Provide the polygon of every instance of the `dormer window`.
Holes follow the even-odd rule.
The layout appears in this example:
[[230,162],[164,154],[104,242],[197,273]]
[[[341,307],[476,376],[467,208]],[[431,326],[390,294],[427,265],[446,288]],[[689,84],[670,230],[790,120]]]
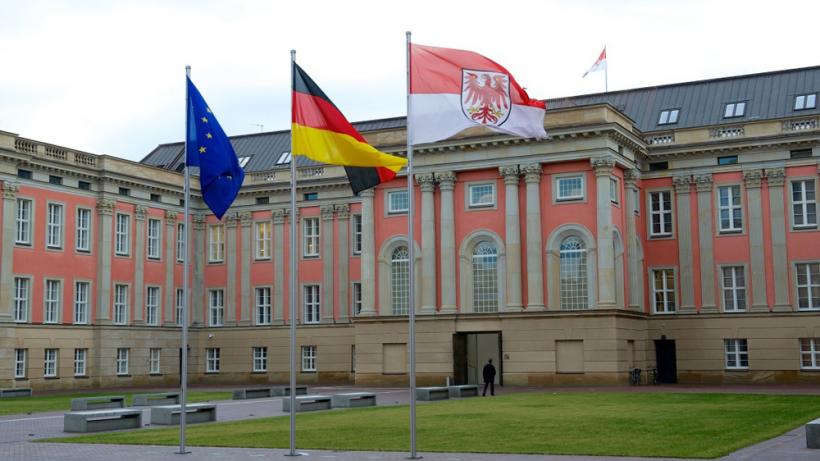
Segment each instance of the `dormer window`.
[[734,102],[726,104],[724,114],[724,118],[730,118],[743,117],[745,114],[745,110],[746,102]]
[[661,111],[657,124],[660,125],[674,124],[677,123],[679,114],[679,109],[667,109]]
[[276,162],[276,165],[285,165],[290,163],[291,162],[291,158],[292,156],[290,152],[285,152],[280,155]]
[[801,110],[812,109],[816,108],[816,93],[809,94],[804,94],[795,96],[794,110]]
[[251,157],[249,156],[241,156],[243,157],[239,157],[238,160],[240,167],[244,168],[247,164],[249,161]]

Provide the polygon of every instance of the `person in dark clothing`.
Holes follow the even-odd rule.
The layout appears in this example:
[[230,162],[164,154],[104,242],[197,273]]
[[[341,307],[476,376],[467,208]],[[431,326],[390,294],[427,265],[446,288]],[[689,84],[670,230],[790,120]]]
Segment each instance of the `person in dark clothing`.
[[486,396],[488,385],[490,389],[491,396],[494,396],[494,381],[496,374],[496,370],[492,363],[492,359],[488,359],[488,363],[484,366],[483,370],[484,388],[483,392],[483,396]]

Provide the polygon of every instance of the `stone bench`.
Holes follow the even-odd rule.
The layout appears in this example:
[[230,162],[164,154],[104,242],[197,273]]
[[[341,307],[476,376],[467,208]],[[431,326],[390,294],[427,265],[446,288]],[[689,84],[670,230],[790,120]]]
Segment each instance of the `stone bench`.
[[[276,386],[272,388],[275,396],[290,396],[290,386]],[[295,395],[306,395],[308,394],[306,385],[296,385],[295,390]]]
[[142,426],[142,410],[138,409],[114,409],[72,412],[64,414],[64,432],[81,433],[106,431],[139,428]]
[[479,389],[478,385],[470,384],[466,385],[454,385],[448,387],[449,395],[450,398],[454,398],[477,397],[479,394]]
[[[272,386],[270,387],[246,388],[233,391],[233,400],[239,400],[247,399],[266,398],[290,395],[290,386]],[[303,385],[297,385],[295,395],[307,395],[307,386]]]
[[449,391],[448,387],[421,387],[416,389],[416,400],[429,401],[449,399]]
[[4,389],[0,389],[0,398],[19,397],[28,397],[32,396],[32,388],[6,388]]
[[[295,406],[294,411],[297,412],[323,410],[331,409],[332,405],[331,397],[324,395],[304,395],[295,397]],[[283,404],[282,407],[283,411],[290,411],[290,397],[282,399]]]
[[100,396],[98,397],[75,398],[71,400],[70,407],[71,411],[80,411],[93,410],[108,409],[125,408],[125,396]]
[[155,393],[153,394],[138,394],[133,396],[133,406],[146,406],[169,405],[180,404],[180,397],[179,393]]
[[819,418],[809,422],[805,425],[806,438],[806,442],[807,448],[814,449],[820,449],[820,418]]
[[357,407],[376,406],[376,395],[372,393],[362,392],[352,392],[350,393],[332,394],[332,408],[348,408]]
[[[151,424],[156,425],[180,425],[181,405],[165,405],[163,406],[155,406],[151,408]],[[216,404],[203,403],[186,404],[186,424],[207,422],[216,420]]]

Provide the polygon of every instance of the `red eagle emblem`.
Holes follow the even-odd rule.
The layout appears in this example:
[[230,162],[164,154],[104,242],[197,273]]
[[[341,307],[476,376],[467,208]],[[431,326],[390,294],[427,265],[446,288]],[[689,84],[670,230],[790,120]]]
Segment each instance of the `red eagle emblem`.
[[506,74],[498,72],[462,69],[462,87],[461,100],[464,113],[467,118],[476,123],[484,125],[501,126],[509,117],[511,106],[509,89],[510,77]]

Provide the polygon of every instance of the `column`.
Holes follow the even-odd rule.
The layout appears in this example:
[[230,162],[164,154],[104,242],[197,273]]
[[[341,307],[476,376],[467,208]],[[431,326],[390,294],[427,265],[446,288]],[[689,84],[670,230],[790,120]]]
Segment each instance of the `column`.
[[164,313],[160,316],[160,321],[163,326],[172,327],[176,325],[175,320],[175,297],[174,274],[176,259],[175,251],[176,245],[175,232],[177,212],[166,209],[165,214],[166,233],[165,238],[165,272],[164,305]]
[[421,235],[422,243],[421,310],[420,314],[436,314],[436,254],[435,247],[436,243],[435,228],[434,197],[435,181],[433,173],[416,175],[416,180],[420,187],[421,193]]
[[339,323],[347,323],[349,320],[349,273],[347,269],[350,261],[349,256],[349,248],[350,208],[348,204],[340,204],[335,206],[335,210],[338,228],[337,233],[337,244],[338,252],[336,256],[337,260],[338,274],[338,289],[337,287],[339,309],[338,320]]
[[224,257],[226,265],[226,286],[224,304],[225,302],[225,326],[237,326],[236,306],[237,292],[236,282],[237,268],[236,252],[237,246],[237,235],[238,217],[236,212],[229,212],[225,218],[226,235],[225,240],[225,248]]
[[454,314],[456,310],[456,259],[454,213],[454,198],[453,194],[456,177],[455,173],[450,171],[436,172],[440,193],[440,220],[441,224],[440,233],[440,272],[441,294],[441,305],[440,314]]
[[14,287],[13,260],[16,226],[16,197],[19,187],[17,184],[5,181],[3,184],[3,200],[2,259],[0,259],[0,323],[9,322],[13,322],[13,311],[12,313]]
[[597,228],[598,296],[597,308],[617,308],[616,291],[616,275],[615,270],[612,213],[612,208],[610,196],[610,180],[615,164],[615,159],[609,155],[590,159],[596,178],[596,212]]
[[372,316],[376,314],[376,301],[375,290],[376,286],[375,275],[376,264],[375,247],[374,210],[374,192],[372,188],[358,193],[362,200],[362,250],[360,259],[361,269],[360,269],[362,289],[362,308],[359,316]]
[[751,311],[768,312],[768,308],[766,292],[765,262],[764,249],[763,224],[761,194],[761,186],[763,178],[763,170],[751,170],[742,172],[747,195],[747,208],[749,212],[749,230],[750,252],[751,257],[750,266],[751,277],[747,278],[747,283],[752,289],[752,296]]
[[712,195],[713,183],[712,174],[703,174],[694,176],[694,182],[696,186],[698,206],[698,223],[701,295],[702,303],[701,312],[705,313],[712,312],[718,312],[716,301],[714,262],[712,207],[713,200]]
[[204,281],[204,271],[206,251],[205,244],[205,234],[207,226],[207,217],[203,214],[196,214],[192,216],[193,238],[193,243],[189,255],[192,259],[192,289],[190,292],[189,308],[192,313],[192,326],[204,326],[204,298],[205,294]]
[[250,307],[253,296],[251,289],[250,279],[251,261],[252,257],[251,250],[253,241],[252,232],[252,216],[250,212],[244,212],[238,213],[241,233],[240,270],[240,317],[238,323],[241,326],[247,326],[252,324],[251,308]]
[[637,179],[640,179],[640,172],[636,169],[624,170],[625,194],[626,196],[624,200],[626,208],[625,212],[626,230],[626,245],[628,261],[629,287],[629,298],[627,302],[629,309],[638,310],[642,310],[643,302],[643,269],[639,255],[638,238],[635,220],[635,210],[639,208]]
[[334,277],[333,265],[334,261],[333,246],[334,239],[333,234],[334,214],[335,210],[333,205],[328,205],[320,207],[322,225],[321,234],[321,256],[323,272],[323,282],[320,299],[322,308],[321,323],[332,323],[334,320],[334,291],[333,287]]
[[289,212],[289,209],[276,209],[272,211],[273,227],[273,269],[274,273],[273,282],[273,324],[280,325],[284,323],[284,281],[285,265],[284,261],[285,245],[284,225]]
[[134,290],[134,304],[133,308],[134,318],[134,324],[139,325],[144,324],[144,304],[143,300],[145,288],[144,282],[145,244],[145,235],[146,219],[148,208],[139,204],[135,209],[135,251],[133,256],[135,263],[133,292]]
[[774,305],[773,310],[777,312],[784,312],[793,310],[789,298],[788,263],[786,245],[786,218],[784,206],[786,200],[784,196],[785,172],[784,168],[773,168],[764,170],[768,185],[770,209],[772,248],[772,267],[774,278]]
[[112,233],[113,229],[112,221],[115,204],[113,200],[103,198],[98,200],[96,206],[98,226],[97,239],[97,286],[93,288],[97,292],[96,311],[96,324],[108,324],[112,321],[110,316],[111,282]]
[[679,258],[680,297],[681,301],[679,313],[695,313],[694,297],[692,240],[691,223],[691,207],[690,196],[692,179],[689,175],[672,177],[676,196],[677,228],[677,235]]
[[527,239],[526,243],[527,265],[527,286],[528,298],[527,311],[540,311],[545,309],[544,300],[543,260],[544,252],[542,245],[541,210],[540,199],[540,187],[542,176],[542,169],[539,163],[525,165],[522,169],[525,176],[526,190],[526,219]]
[[505,241],[507,260],[507,275],[506,279],[507,303],[503,311],[522,311],[521,284],[521,254],[518,188],[519,182],[519,170],[517,165],[499,167],[499,172],[504,179],[505,187]]

